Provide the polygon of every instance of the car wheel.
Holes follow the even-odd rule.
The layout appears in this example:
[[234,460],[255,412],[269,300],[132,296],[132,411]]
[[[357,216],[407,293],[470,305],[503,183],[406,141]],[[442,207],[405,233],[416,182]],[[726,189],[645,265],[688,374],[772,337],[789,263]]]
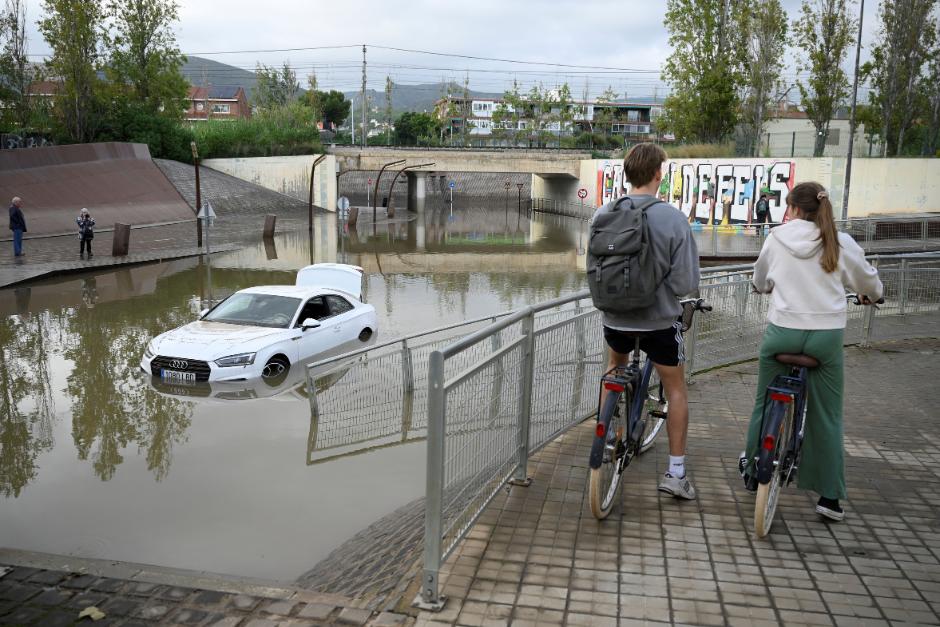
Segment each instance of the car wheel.
[[283,355],[275,355],[266,363],[262,371],[262,380],[267,384],[271,386],[276,386],[283,382],[286,378],[290,369],[290,362]]
[[360,333],[358,337],[360,341],[366,342],[371,338],[373,333],[370,328],[364,328]]

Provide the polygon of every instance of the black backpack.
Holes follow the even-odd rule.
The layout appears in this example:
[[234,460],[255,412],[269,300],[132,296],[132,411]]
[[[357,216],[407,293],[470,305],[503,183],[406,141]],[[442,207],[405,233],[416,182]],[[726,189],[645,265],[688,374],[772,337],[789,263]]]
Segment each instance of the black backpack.
[[656,292],[665,275],[665,268],[658,267],[651,247],[650,234],[646,210],[660,201],[655,198],[644,199],[638,204],[628,195],[618,200],[609,211],[598,214],[592,223],[587,252],[587,271],[589,287],[595,308],[610,313],[627,313],[654,305]]

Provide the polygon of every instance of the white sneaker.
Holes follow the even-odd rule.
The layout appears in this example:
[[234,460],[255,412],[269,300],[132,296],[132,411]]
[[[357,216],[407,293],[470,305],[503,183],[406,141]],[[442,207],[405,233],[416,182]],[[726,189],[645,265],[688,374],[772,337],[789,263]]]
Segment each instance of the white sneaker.
[[669,494],[677,498],[692,500],[696,498],[696,492],[689,479],[688,474],[684,477],[680,478],[675,477],[667,471],[660,482],[658,488],[659,491]]

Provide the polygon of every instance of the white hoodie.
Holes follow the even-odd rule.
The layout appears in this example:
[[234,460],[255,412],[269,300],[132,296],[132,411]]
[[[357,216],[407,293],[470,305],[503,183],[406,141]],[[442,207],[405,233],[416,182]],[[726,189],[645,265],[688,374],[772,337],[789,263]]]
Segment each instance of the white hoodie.
[[819,228],[810,221],[796,219],[772,229],[754,266],[753,285],[759,292],[772,294],[767,320],[780,327],[805,330],[840,329],[846,326],[846,289],[867,296],[873,301],[883,297],[883,286],[877,275],[877,270],[868,263],[860,246],[846,233],[838,233],[840,252],[838,267],[833,273],[826,273],[821,266],[822,247]]

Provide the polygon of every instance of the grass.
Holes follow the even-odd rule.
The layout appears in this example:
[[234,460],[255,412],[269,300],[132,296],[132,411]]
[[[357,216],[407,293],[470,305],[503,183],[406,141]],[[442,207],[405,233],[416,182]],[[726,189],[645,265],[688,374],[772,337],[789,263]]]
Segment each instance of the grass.
[[685,144],[668,147],[666,150],[670,158],[704,158],[727,157],[735,157],[735,151],[734,144],[729,142],[721,144]]

